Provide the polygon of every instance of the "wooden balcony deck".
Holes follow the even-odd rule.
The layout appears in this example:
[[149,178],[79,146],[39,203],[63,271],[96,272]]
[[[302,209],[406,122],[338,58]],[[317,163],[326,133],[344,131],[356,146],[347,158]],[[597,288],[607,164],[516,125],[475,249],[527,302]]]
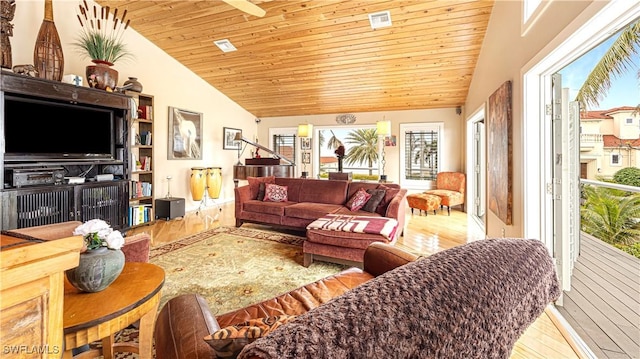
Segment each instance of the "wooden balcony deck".
[[640,260],[582,232],[580,246],[580,255],[573,271],[571,291],[565,292],[564,307],[557,307],[560,312],[595,355],[599,358],[640,358]]

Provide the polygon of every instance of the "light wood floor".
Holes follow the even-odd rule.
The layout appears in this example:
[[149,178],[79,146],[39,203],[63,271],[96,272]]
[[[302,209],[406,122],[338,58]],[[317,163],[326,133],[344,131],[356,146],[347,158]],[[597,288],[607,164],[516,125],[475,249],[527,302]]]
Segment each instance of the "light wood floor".
[[[485,238],[483,233],[472,233],[468,228],[468,219],[465,213],[453,210],[450,217],[444,211],[442,214],[423,216],[407,214],[407,224],[404,235],[395,245],[426,255],[466,243]],[[221,226],[235,226],[234,203],[227,203],[218,208],[210,207],[198,213],[194,212],[187,213],[184,218],[176,219],[170,221],[158,220],[152,225],[136,228],[130,231],[129,235],[142,232],[148,232],[152,238],[152,246],[156,246],[183,238],[190,235]],[[524,334],[516,344],[511,358],[526,359],[538,358],[542,359],[553,358],[579,358],[548,315],[544,313]]]

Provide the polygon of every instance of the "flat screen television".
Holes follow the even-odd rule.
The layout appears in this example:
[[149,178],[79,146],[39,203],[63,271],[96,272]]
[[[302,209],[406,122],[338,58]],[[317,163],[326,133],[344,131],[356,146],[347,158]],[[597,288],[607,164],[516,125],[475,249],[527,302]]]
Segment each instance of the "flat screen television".
[[74,104],[53,102],[15,96],[6,95],[4,99],[4,119],[5,161],[37,161],[96,160],[111,160],[115,158],[114,134],[115,116],[113,110]]

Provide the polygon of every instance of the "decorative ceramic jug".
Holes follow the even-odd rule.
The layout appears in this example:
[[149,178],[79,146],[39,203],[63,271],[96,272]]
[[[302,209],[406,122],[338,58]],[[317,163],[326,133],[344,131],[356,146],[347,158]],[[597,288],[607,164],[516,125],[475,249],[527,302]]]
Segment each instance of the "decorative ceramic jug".
[[91,60],[96,65],[90,65],[86,67],[86,77],[89,87],[103,90],[112,91],[115,89],[118,81],[118,71],[112,68],[113,64],[109,62],[100,60]]
[[85,292],[98,292],[106,289],[109,285],[115,281],[122,271],[124,266],[125,260],[122,250],[115,250],[104,247],[100,247],[80,254],[80,261],[78,267],[66,271],[65,274],[70,283],[76,288]]
[[127,89],[130,91],[141,93],[143,88],[141,83],[138,81],[136,77],[129,77],[127,81],[124,82],[123,87],[127,87],[126,86],[130,85],[132,86]]

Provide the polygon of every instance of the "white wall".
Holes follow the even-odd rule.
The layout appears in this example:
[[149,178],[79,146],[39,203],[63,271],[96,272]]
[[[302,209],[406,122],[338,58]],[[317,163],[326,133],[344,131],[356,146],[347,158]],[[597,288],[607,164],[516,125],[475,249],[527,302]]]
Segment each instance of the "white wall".
[[[246,137],[252,138],[256,132],[255,116],[245,110],[136,32],[135,28],[136,24],[132,23],[130,28],[125,32],[125,39],[128,49],[134,53],[135,59],[115,64],[114,68],[119,71],[119,85],[126,81],[128,76],[135,76],[143,85],[143,92],[154,96],[155,103],[154,146],[154,197],[164,197],[167,191],[167,176],[172,176],[171,185],[171,196],[186,198],[187,211],[196,209],[200,203],[192,201],[189,186],[191,167],[222,167],[223,185],[219,201],[229,201],[233,199],[232,167],[236,159],[236,151],[222,150],[222,137],[223,127],[242,128]],[[168,118],[168,106],[176,107],[203,113],[203,160],[167,160]],[[14,22],[14,35],[11,39],[13,65],[33,63],[33,53],[36,37],[44,16],[44,1],[33,1],[17,0]],[[90,64],[90,60],[80,56],[72,45],[80,28],[75,14],[79,1],[53,1],[54,22],[62,43],[65,63],[64,74],[74,73],[85,77],[85,67]]]
[[[524,192],[524,168],[529,165],[539,165],[524,163],[524,155],[523,140],[525,136],[535,136],[539,134],[523,133],[523,81],[521,75],[523,67],[535,57],[538,58],[551,51],[546,45],[553,41],[557,41],[563,29],[583,12],[593,2],[589,1],[553,1],[525,37],[521,36],[521,1],[496,1],[494,7],[470,88],[465,107],[469,109],[476,109],[484,106],[488,98],[503,82],[511,80],[513,91],[512,97],[513,131],[513,225],[507,226],[492,212],[487,209],[487,236],[492,237],[506,236],[521,237],[524,232]],[[486,178],[489,183],[493,178]],[[568,37],[564,32],[561,36]],[[606,4],[603,0],[602,7]]]
[[[415,110],[376,112],[363,112],[353,113],[357,119],[354,125],[374,125],[378,121],[383,119],[390,120],[392,124],[392,134],[397,136],[400,143],[399,134],[400,123],[415,123],[444,122],[444,142],[442,166],[441,171],[464,171],[463,165],[464,157],[464,128],[463,115],[456,115],[456,108],[447,108],[443,109]],[[335,120],[337,114],[293,116],[262,118],[258,128],[259,142],[270,148],[269,135],[269,128],[295,127],[299,124],[309,123],[315,126],[328,126],[339,127]],[[385,171],[389,180],[398,183],[400,172],[400,155],[399,146],[385,148]],[[315,172],[309,174],[315,177]]]

